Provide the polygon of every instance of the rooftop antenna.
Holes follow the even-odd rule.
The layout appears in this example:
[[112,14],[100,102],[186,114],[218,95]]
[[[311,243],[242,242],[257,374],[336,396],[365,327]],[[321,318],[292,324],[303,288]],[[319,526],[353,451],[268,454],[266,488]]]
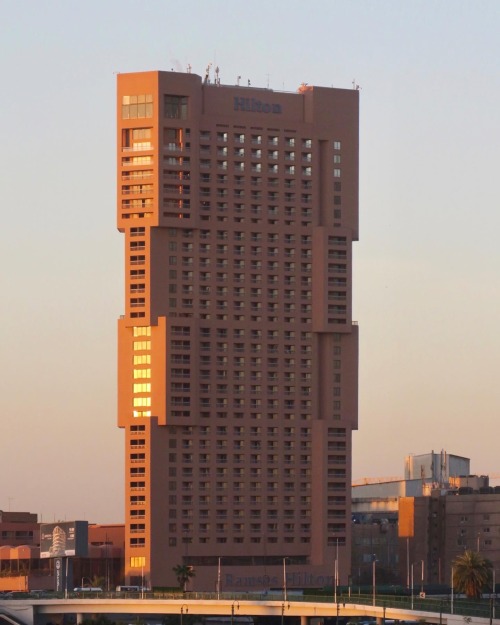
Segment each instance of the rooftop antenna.
[[250,79],[248,79],[247,84],[248,88],[249,87],[251,86],[251,82]]
[[206,69],[206,71],[204,81],[205,84],[210,84],[210,79],[209,77],[210,69],[212,65],[212,63],[209,63]]
[[237,86],[240,86],[241,75],[240,75],[238,76],[237,77]]
[[220,87],[219,66],[216,66],[215,71],[216,78],[215,79],[215,84]]
[[356,83],[355,79],[353,79],[352,84],[353,91],[354,90],[359,90],[362,88],[359,86],[360,85]]
[[269,84],[270,74],[268,73],[266,74],[267,78],[267,89],[269,89]]
[[187,68],[187,73],[190,74],[191,72],[192,67],[190,63],[188,63]]

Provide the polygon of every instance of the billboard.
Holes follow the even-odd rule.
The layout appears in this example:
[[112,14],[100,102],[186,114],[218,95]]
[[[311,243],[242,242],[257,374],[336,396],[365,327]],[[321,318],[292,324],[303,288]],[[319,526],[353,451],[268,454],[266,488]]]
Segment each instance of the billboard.
[[74,521],[72,522],[62,522],[47,524],[41,524],[40,529],[40,558],[55,558],[71,556],[84,557],[88,555],[88,521]]
[[415,497],[401,497],[399,500],[399,511],[398,534],[399,538],[410,538],[414,537],[415,504]]

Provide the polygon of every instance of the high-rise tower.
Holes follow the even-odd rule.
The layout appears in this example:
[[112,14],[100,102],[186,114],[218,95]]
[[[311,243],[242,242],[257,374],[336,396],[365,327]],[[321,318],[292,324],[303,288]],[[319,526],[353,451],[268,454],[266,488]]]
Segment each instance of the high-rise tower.
[[196,567],[195,589],[214,590],[220,565],[222,590],[281,587],[285,567],[289,587],[330,586],[338,554],[340,582],[347,582],[350,558],[351,433],[357,426],[358,331],[352,320],[352,243],[358,235],[358,91],[304,86],[295,93],[213,84],[191,73],[155,72],[118,75],[118,228],[125,236],[126,313],[119,321],[119,383],[118,422],[126,431],[126,575],[137,584],[143,576],[152,586],[176,585],[173,567],[183,563]]

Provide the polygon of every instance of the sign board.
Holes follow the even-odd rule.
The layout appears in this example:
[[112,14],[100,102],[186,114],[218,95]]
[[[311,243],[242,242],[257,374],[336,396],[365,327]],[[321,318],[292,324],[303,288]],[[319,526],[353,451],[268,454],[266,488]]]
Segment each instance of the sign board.
[[88,555],[88,521],[74,521],[72,522],[63,522],[47,524],[41,524],[40,529],[40,558],[57,558],[70,556],[85,557]]

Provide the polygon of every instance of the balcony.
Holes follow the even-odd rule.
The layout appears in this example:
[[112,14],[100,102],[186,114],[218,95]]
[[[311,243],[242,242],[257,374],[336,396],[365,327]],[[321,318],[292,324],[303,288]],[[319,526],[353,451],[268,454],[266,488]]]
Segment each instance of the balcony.
[[189,147],[185,146],[185,144],[178,142],[172,142],[164,146],[164,151],[169,152],[190,152]]
[[122,147],[122,152],[131,152],[150,151],[154,149],[153,145],[149,142],[143,142],[145,143],[141,143],[135,144],[131,146],[126,146]]

